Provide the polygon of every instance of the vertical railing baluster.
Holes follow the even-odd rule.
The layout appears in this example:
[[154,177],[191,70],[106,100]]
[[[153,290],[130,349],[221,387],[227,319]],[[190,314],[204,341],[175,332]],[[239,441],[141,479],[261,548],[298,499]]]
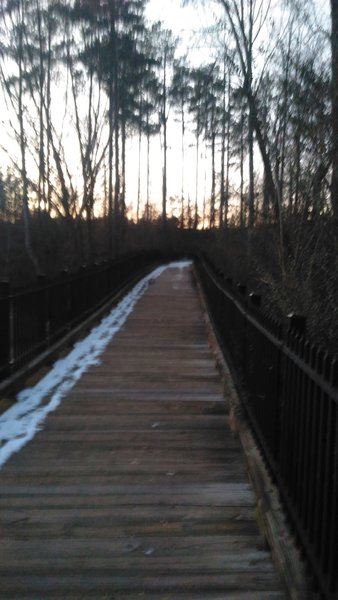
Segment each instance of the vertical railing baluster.
[[6,281],[2,281],[0,284],[0,376],[2,380],[9,374],[10,370],[11,341],[10,320],[11,302],[10,298],[11,294],[10,284]]
[[16,339],[15,318],[15,299],[11,289],[10,288],[9,295],[9,373],[12,374],[15,368],[16,354],[15,348],[16,344]]
[[48,299],[48,293],[47,280],[45,275],[38,275],[38,284],[39,286],[37,298],[38,300],[37,317],[39,330],[38,341],[42,343],[45,348],[48,348],[49,344],[50,332],[49,320]]

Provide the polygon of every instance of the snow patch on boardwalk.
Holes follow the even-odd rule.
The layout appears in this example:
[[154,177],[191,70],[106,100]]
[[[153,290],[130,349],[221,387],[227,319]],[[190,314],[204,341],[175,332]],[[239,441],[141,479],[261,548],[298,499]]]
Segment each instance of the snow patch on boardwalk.
[[190,265],[191,261],[178,261],[157,268],[141,280],[111,311],[90,333],[86,338],[76,343],[73,350],[64,358],[57,361],[49,372],[33,387],[25,389],[18,394],[16,404],[0,416],[0,466],[4,464],[13,453],[17,452],[34,437],[48,414],[56,409],[61,401],[88,368],[99,363],[101,355],[110,341],[121,328],[134,308],[137,302],[147,289],[150,282],[157,278],[168,268],[185,268]]

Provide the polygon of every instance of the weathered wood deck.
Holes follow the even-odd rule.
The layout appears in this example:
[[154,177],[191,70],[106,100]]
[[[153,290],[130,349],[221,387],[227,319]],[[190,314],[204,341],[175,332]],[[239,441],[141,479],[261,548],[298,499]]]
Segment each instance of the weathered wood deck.
[[151,285],[122,329],[110,343],[100,365],[87,372],[55,411],[49,415],[43,428],[30,443],[8,461],[0,472],[0,598],[67,598],[208,600],[235,599],[280,599],[286,597],[269,555],[263,548],[255,518],[255,499],[246,474],[239,444],[230,433],[221,384],[207,340],[200,304],[188,270],[168,269]]

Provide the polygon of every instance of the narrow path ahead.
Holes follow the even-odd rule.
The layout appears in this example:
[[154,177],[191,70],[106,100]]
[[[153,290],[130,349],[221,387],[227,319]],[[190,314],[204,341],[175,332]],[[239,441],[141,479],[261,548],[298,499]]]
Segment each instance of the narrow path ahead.
[[0,598],[77,599],[83,598],[164,600],[285,599],[283,588],[268,554],[263,548],[255,519],[255,499],[246,475],[239,444],[230,433],[221,384],[207,340],[200,303],[188,269],[168,269],[151,284],[120,331],[109,344],[99,365],[88,370],[54,412],[48,415],[43,428],[30,443],[9,459],[0,472]]

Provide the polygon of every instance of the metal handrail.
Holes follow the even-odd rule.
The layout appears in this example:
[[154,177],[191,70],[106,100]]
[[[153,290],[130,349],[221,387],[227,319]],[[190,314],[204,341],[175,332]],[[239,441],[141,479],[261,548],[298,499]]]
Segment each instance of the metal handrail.
[[268,463],[305,554],[322,593],[329,600],[337,599],[338,591],[338,361],[310,343],[304,334],[290,331],[277,335],[264,326],[262,314],[234,291],[228,289],[225,281],[202,259],[196,266],[211,318],[221,346],[230,360],[233,370],[245,392],[242,399],[251,425]]

